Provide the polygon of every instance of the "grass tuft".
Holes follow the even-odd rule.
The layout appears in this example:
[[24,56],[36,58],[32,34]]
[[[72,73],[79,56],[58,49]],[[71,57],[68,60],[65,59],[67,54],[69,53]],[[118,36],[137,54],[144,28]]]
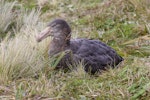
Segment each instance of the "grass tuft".
[[9,27],[13,22],[15,15],[13,11],[13,9],[16,3],[16,1],[12,2],[7,2],[3,0],[1,0],[0,3],[0,24],[1,22],[0,27],[0,37],[4,37],[5,36],[5,32],[9,31],[7,30]]

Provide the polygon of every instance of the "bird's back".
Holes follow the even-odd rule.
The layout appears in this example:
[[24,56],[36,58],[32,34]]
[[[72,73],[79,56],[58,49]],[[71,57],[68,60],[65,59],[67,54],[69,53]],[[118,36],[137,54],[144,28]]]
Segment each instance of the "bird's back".
[[99,41],[99,40],[80,39],[75,39],[70,41],[70,45],[69,47],[72,52],[73,52],[74,58],[75,60],[73,61],[83,60],[85,65],[85,71],[90,71],[91,73],[95,73],[97,71],[104,70],[109,66],[114,67],[120,63],[123,59],[122,57],[117,54],[115,50],[108,46],[104,43]]

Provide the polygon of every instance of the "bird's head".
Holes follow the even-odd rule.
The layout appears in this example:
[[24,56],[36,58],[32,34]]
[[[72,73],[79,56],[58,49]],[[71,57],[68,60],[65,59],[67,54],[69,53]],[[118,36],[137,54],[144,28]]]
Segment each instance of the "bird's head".
[[36,39],[38,43],[39,42],[46,38],[46,37],[51,36],[57,39],[66,39],[64,40],[70,39],[71,34],[69,33],[71,33],[71,29],[67,22],[61,19],[58,19],[54,20],[48,24],[48,26],[42,31],[40,33],[37,37]]

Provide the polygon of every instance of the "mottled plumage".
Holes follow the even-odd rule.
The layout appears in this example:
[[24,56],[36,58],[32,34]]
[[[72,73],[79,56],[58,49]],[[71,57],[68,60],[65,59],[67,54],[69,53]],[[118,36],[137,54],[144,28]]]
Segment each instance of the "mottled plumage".
[[67,22],[61,19],[57,19],[53,21],[52,21],[45,30],[41,32],[37,39],[38,42],[47,37],[48,36],[52,36],[54,37],[49,48],[49,56],[53,56],[63,51],[69,51],[62,59],[59,63],[57,68],[67,68],[69,63],[70,64],[77,63],[81,61],[82,60],[85,66],[84,68],[86,72],[90,72],[93,74],[96,72],[103,70],[104,70],[110,67],[114,68],[117,65],[122,61],[123,61],[123,58],[117,54],[115,50],[108,46],[104,43],[99,41],[100,40],[94,40],[82,38],[80,39],[70,39],[71,35],[71,30]]

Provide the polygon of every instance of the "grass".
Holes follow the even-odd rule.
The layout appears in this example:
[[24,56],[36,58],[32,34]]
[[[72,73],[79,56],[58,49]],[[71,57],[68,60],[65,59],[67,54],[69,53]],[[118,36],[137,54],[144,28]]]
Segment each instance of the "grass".
[[3,35],[3,38],[6,34],[4,33],[10,29],[8,29],[9,27],[13,22],[14,17],[15,17],[14,13],[12,13],[12,11],[16,3],[17,2],[6,2],[5,4],[4,0],[1,0],[0,3],[1,1],[0,8],[0,24],[1,22],[0,28],[1,38]]
[[[0,47],[0,99],[12,100],[16,99],[20,100],[33,99],[59,99],[88,100],[92,99],[101,100],[109,99],[116,100],[127,100],[125,99],[138,100],[142,99],[146,100],[150,98],[150,25],[149,20],[150,10],[149,6],[150,4],[148,0],[112,0],[104,1],[94,0],[96,1],[88,0],[84,3],[83,0],[60,0],[56,1],[40,0],[35,1],[25,0],[27,1],[19,0],[14,2],[13,0],[0,0],[0,21],[1,22],[0,29],[0,40],[1,38]],[[61,70],[54,70],[53,67],[57,62],[53,64],[51,59],[48,59],[47,52],[50,37],[39,44],[36,42],[35,37],[45,26],[49,20],[60,17],[68,21],[72,28],[73,38],[80,37],[99,39],[114,48],[119,54],[123,56],[125,60],[121,67],[114,69],[109,69],[109,70],[97,75],[90,75],[84,72],[82,63],[78,64],[76,70],[72,70],[68,72],[65,72]],[[55,60],[59,62],[59,57]]]

